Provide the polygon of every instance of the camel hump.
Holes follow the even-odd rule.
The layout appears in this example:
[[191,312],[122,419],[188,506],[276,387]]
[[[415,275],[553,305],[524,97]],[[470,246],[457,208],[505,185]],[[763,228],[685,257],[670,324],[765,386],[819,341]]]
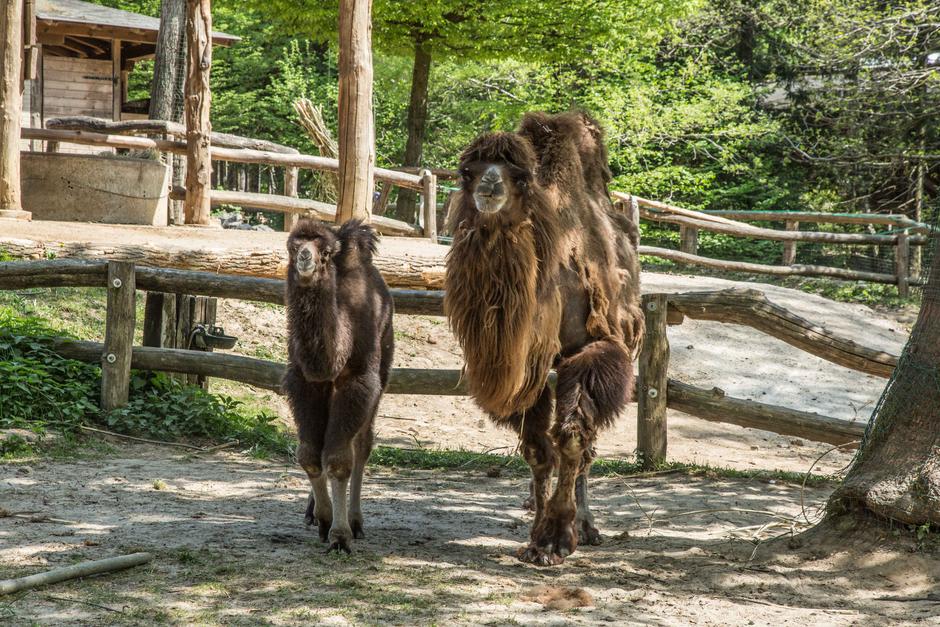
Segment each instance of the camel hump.
[[539,165],[539,181],[544,185],[571,184],[573,176],[583,178],[585,186],[593,193],[607,194],[607,185],[612,178],[602,126],[589,114],[581,109],[557,114],[550,114],[543,112],[531,112],[526,114],[520,123],[518,133],[528,139],[534,148]]
[[357,255],[358,260],[370,261],[377,251],[378,243],[378,235],[373,227],[358,219],[354,219],[346,222],[336,230],[336,234],[342,245],[343,256]]

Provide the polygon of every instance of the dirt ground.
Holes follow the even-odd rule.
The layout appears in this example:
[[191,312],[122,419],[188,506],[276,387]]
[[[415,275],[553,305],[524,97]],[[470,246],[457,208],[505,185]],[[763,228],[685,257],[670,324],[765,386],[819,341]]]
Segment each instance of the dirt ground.
[[[606,542],[599,547],[582,547],[561,566],[545,569],[520,564],[512,555],[524,542],[531,517],[520,508],[527,478],[516,474],[369,469],[364,507],[367,538],[356,542],[353,556],[325,555],[315,533],[301,522],[308,488],[300,471],[282,463],[251,460],[235,453],[180,455],[161,448],[121,445],[120,454],[84,461],[0,465],[1,506],[18,515],[0,518],[0,577],[137,551],[153,553],[153,562],[131,570],[0,598],[0,622],[7,624],[401,624],[565,625],[570,624],[716,625],[843,625],[940,624],[940,562],[915,546],[875,550],[848,549],[823,557],[757,541],[802,528],[801,499],[811,519],[832,488],[828,485],[808,487],[753,479],[711,479],[678,475],[596,478],[592,485],[594,508]],[[555,597],[571,597],[587,606],[568,608]]]

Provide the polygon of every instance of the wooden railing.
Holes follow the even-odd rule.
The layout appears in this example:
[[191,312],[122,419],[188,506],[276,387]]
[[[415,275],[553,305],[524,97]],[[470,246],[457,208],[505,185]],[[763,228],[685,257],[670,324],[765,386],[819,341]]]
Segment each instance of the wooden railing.
[[[310,214],[327,221],[335,221],[336,206],[316,201],[297,198],[297,170],[304,169],[334,173],[339,171],[338,159],[300,154],[295,150],[268,142],[223,134],[213,134],[210,152],[212,160],[248,164],[260,164],[284,167],[284,194],[261,194],[252,192],[213,190],[209,194],[213,205],[230,204],[282,212],[288,215]],[[133,150],[152,150],[169,154],[186,155],[186,143],[178,138],[183,129],[181,125],[155,121],[110,122],[93,118],[70,118],[59,121],[50,120],[48,124],[53,128],[21,128],[21,137],[28,140],[45,141],[54,146],[61,142]],[[380,232],[393,235],[422,235],[435,241],[437,235],[436,214],[437,178],[430,170],[423,170],[417,174],[375,167],[374,179],[388,186],[395,185],[420,192],[424,207],[424,228],[382,216],[372,216],[372,222]],[[170,199],[177,199],[186,192],[181,188],[169,189]],[[136,134],[162,134],[163,138],[141,137]]]
[[[680,245],[679,250],[647,246],[640,246],[641,254],[683,263],[729,271],[787,276],[820,276],[851,280],[896,284],[902,296],[907,296],[911,285],[921,284],[921,278],[911,276],[911,247],[927,244],[930,227],[900,215],[870,214],[828,214],[816,212],[738,212],[724,211],[700,212],[619,192],[611,192],[621,211],[628,211],[645,220],[679,225]],[[818,265],[795,264],[798,242],[814,242],[851,246],[864,245],[889,246],[895,249],[893,273],[872,272]],[[762,264],[705,257],[698,254],[698,234],[702,230],[745,238],[780,241],[784,243],[781,265]],[[898,232],[881,234],[867,233],[839,233],[798,230],[801,222],[851,224],[890,225]],[[762,228],[730,219],[731,217],[759,221],[780,221],[786,224],[785,230]]]
[[685,318],[745,325],[777,338],[799,349],[844,367],[885,378],[890,377],[899,362],[897,356],[860,345],[853,341],[835,336],[820,326],[768,301],[761,291],[732,289],[722,291],[643,295],[643,306],[646,319],[645,335],[639,359],[637,453],[643,464],[651,468],[666,459],[667,443],[666,408],[672,408],[706,420],[728,423],[840,445],[857,440],[863,435],[867,422],[857,423],[785,407],[727,396],[723,390],[699,388],[668,378],[669,346],[666,327],[681,324]]
[[[706,420],[727,423],[841,445],[861,437],[864,424],[729,396],[718,388],[706,389],[669,379],[667,325],[681,324],[685,317],[747,325],[838,365],[881,377],[890,377],[898,362],[898,357],[837,336],[819,326],[767,301],[761,292],[750,290],[647,295],[642,298],[647,323],[637,382],[638,454],[646,465],[654,465],[665,458],[667,442],[666,408],[672,408]],[[284,280],[139,266],[127,262],[71,260],[0,262],[0,290],[67,286],[108,288],[105,343],[57,338],[52,348],[65,357],[102,365],[102,404],[106,410],[126,400],[131,368],[220,377],[279,392],[285,364],[235,355],[174,348],[133,346],[136,290],[182,293],[284,304]],[[392,369],[388,393],[399,394],[464,395],[468,393],[457,369],[403,369]],[[443,315],[443,291],[392,289],[397,314]]]

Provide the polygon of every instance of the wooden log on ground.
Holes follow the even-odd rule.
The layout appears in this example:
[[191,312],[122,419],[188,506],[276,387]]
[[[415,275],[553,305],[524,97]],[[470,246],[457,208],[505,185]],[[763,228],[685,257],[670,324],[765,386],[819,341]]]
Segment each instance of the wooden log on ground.
[[689,318],[745,325],[777,338],[799,349],[842,366],[865,373],[886,378],[891,376],[898,362],[897,356],[860,345],[851,340],[836,336],[825,329],[785,309],[770,302],[762,292],[755,290],[730,289],[721,291],[672,294],[667,297],[670,307],[677,309]]
[[131,354],[134,338],[136,314],[135,277],[133,264],[113,261],[108,263],[107,288],[107,306],[104,350],[100,357],[102,370],[101,391],[101,407],[104,413],[123,406],[127,403],[129,392],[131,361]]
[[698,265],[726,271],[776,275],[777,276],[819,276],[851,280],[896,284],[896,275],[890,274],[867,272],[814,265],[803,265],[779,266],[736,261],[719,260],[669,249],[640,245],[639,250],[640,255],[652,256],[678,262]]
[[[282,363],[257,359],[226,353],[208,353],[194,350],[141,347],[133,347],[131,366],[136,369],[201,375],[231,380],[281,393],[281,383],[287,366]],[[460,381],[460,369],[422,369],[392,368],[387,394],[441,395],[466,395],[466,388]],[[100,358],[104,347],[101,343],[61,338],[53,338],[51,349],[65,358],[92,363],[97,362]]]
[[[231,205],[284,212],[288,214],[307,214],[325,222],[336,223],[336,206],[315,200],[262,193],[218,190],[211,190],[210,195],[210,204],[214,206]],[[382,216],[374,216],[370,222],[380,233],[392,235],[418,236],[422,235],[422,230],[405,222]],[[180,199],[185,197],[186,191],[182,188],[176,188],[170,192],[170,199]]]
[[734,424],[744,427],[765,430],[783,435],[799,437],[818,442],[841,445],[860,439],[865,432],[866,421],[853,422],[744,399],[726,396],[722,390],[715,388],[708,390],[673,380],[668,381],[668,407],[709,421]]
[[649,294],[642,297],[643,308],[646,319],[645,334],[639,358],[639,376],[637,396],[637,455],[643,469],[653,469],[666,460],[667,440],[667,374],[669,358],[669,346],[667,334],[667,302],[665,294]]
[[209,83],[212,57],[212,22],[209,0],[187,0],[187,11],[186,15],[188,62],[185,86],[185,114],[187,151],[186,182],[187,194],[184,209],[186,223],[204,225],[209,224],[211,175],[210,136],[211,131],[210,116],[211,91]]
[[143,552],[76,564],[16,579],[9,579],[0,581],[0,596],[72,579],[122,570],[147,563],[152,559],[151,554]]

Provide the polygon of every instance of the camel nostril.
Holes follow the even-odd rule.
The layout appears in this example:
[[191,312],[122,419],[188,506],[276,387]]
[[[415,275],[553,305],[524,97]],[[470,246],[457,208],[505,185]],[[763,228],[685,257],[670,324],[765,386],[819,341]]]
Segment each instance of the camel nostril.
[[299,252],[298,258],[305,261],[309,260],[313,257],[311,253],[308,249],[304,249]]

